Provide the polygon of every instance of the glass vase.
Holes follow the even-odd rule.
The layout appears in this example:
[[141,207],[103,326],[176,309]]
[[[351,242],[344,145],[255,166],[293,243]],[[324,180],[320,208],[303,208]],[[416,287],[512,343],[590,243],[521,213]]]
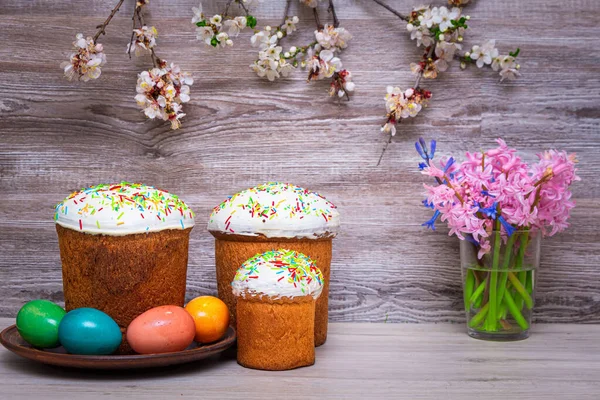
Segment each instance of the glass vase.
[[489,237],[491,249],[479,259],[478,255],[480,248],[474,241],[460,240],[460,253],[464,300],[468,333],[471,337],[484,340],[503,341],[521,340],[528,337],[534,303],[536,275],[539,266],[541,233],[526,231],[515,231],[510,237],[495,231]]

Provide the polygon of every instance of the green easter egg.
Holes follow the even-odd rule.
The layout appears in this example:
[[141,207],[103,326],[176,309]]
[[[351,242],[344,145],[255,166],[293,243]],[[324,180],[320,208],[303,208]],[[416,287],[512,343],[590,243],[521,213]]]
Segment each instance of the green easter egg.
[[39,299],[31,301],[25,304],[20,310],[17,315],[16,323],[18,331],[22,338],[34,347],[45,348],[51,348],[59,346],[58,332],[59,324],[66,313],[64,309],[51,301]]

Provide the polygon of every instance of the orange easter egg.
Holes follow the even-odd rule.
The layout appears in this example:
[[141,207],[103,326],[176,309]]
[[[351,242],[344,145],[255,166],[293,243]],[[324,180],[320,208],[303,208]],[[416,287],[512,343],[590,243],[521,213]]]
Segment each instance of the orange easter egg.
[[229,311],[225,303],[216,297],[210,296],[201,296],[192,300],[185,306],[185,310],[191,315],[195,323],[195,341],[201,343],[209,343],[214,342],[222,338],[225,334],[229,325],[229,320],[230,316]]

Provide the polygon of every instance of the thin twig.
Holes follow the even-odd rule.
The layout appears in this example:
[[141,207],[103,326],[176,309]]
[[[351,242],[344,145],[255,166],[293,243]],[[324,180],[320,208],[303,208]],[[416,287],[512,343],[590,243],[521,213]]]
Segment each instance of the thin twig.
[[392,140],[392,136],[390,133],[388,140],[384,146],[384,148],[383,148],[376,166],[379,166],[381,162],[385,152],[387,149]]
[[137,10],[137,6],[134,7],[134,12],[132,16],[132,33],[131,35],[129,49],[128,53],[130,60],[131,58],[131,51],[133,47],[132,45],[135,33],[134,30],[136,29],[136,25],[135,21]]
[[[417,75],[417,76],[414,87],[415,91],[418,88],[423,75],[423,68]],[[433,56],[437,43],[437,42],[433,41],[435,42],[431,45],[429,50],[427,54],[427,60]]]
[[236,1],[238,2],[238,3],[244,11],[246,14],[246,16],[250,15],[249,12],[248,8],[247,8],[243,2],[243,0]]
[[338,20],[337,16],[333,2],[333,0],[329,0],[329,6],[328,10],[332,15],[333,20],[333,24],[334,28],[337,28],[339,25],[339,18]]
[[389,11],[401,19],[408,22],[409,21],[409,17],[406,16],[397,11],[381,1],[382,0],[372,0],[376,3]]
[[226,4],[222,17],[224,18],[228,15],[228,11],[230,6],[233,1],[234,0],[228,0],[228,2]]
[[286,4],[285,8],[282,23],[281,22],[280,26],[283,26],[285,23],[288,17],[290,7],[291,3],[291,0],[286,0]]
[[97,40],[101,34],[105,34],[105,31],[106,27],[110,22],[114,16],[119,10],[119,9],[124,2],[124,0],[120,0],[113,10],[111,12],[107,19],[104,22],[104,23],[98,26],[99,29],[93,38],[95,44]]
[[317,30],[322,30],[323,28],[323,26],[320,21],[318,13],[316,6],[314,9],[313,7],[313,12],[315,20],[317,26]]

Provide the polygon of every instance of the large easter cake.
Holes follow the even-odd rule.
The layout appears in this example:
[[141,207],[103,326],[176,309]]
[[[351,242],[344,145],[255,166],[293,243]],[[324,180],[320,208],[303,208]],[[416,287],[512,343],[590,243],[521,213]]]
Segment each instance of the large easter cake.
[[189,234],[194,225],[194,212],[177,196],[151,186],[122,182],[118,184],[103,184],[83,189],[73,193],[55,207],[55,219],[62,264],[64,296],[67,311],[82,307],[96,308],[110,315],[123,331],[134,318],[148,309],[162,305],[174,305],[183,306],[186,286]]

